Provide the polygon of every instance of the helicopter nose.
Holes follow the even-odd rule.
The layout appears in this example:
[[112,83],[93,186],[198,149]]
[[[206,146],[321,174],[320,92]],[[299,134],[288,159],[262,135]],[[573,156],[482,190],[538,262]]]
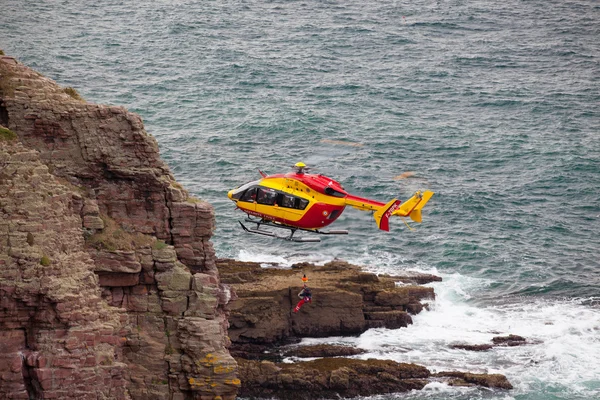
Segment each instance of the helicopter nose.
[[228,193],[228,198],[231,200],[233,200],[233,196],[232,198],[234,190],[230,190]]

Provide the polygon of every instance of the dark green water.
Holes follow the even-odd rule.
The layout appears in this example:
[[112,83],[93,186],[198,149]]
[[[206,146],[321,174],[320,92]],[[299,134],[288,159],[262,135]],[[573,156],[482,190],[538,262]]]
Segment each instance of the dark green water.
[[[431,311],[419,315],[411,328],[399,331],[373,330],[356,339],[342,339],[370,350],[369,356],[421,363],[431,368],[505,373],[516,387],[509,393],[432,386],[424,393],[380,398],[591,399],[600,397],[600,309],[600,62],[600,3],[593,1],[273,1],[99,1],[93,2],[3,0],[0,9],[0,48],[64,86],[73,86],[90,102],[123,105],[142,116],[147,130],[159,140],[162,155],[177,177],[193,194],[214,204],[218,228],[213,239],[218,256],[279,263],[283,267],[304,259],[322,263],[338,256],[384,274],[409,269],[438,273],[445,281],[434,285],[438,297]],[[424,211],[424,222],[410,232],[399,219],[388,234],[377,230],[371,215],[348,209],[333,227],[352,231],[345,237],[326,237],[320,244],[296,244],[243,234],[236,222],[243,217],[226,197],[227,190],[258,177],[258,168],[268,173],[283,172],[299,160],[340,181],[352,193],[385,201],[395,197],[406,198],[420,188],[437,192]],[[539,343],[478,355],[447,348],[454,342],[485,343],[499,333],[518,333]],[[416,175],[401,181],[392,177],[411,170]],[[332,144],[327,140],[346,141],[360,146]]]

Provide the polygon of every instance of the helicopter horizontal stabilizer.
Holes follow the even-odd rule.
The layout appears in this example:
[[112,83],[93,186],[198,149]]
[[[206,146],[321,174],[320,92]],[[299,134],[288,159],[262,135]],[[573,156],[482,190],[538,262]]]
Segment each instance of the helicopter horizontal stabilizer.
[[418,222],[420,223],[422,219],[421,216],[421,210],[433,195],[434,193],[430,191],[425,191],[427,192],[422,193],[422,197],[420,201],[410,213],[409,216],[413,221]]
[[409,216],[413,221],[421,223],[422,219],[421,209],[422,209],[433,195],[434,193],[430,191],[421,192],[419,191],[409,199],[404,202],[394,213],[394,215],[404,217]]
[[396,199],[392,199],[392,200],[380,208],[374,213],[374,217],[378,226],[382,230],[389,231],[389,217],[397,210],[400,205],[400,201]]

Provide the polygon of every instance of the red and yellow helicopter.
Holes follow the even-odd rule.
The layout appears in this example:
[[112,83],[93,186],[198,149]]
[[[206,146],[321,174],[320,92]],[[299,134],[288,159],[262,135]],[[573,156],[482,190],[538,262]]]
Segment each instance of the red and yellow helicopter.
[[321,234],[348,234],[347,230],[336,230],[322,231],[321,229],[331,224],[341,215],[347,205],[363,211],[373,211],[375,220],[380,229],[389,231],[389,216],[408,217],[416,222],[422,222],[421,210],[433,195],[431,191],[417,192],[403,203],[396,199],[384,203],[352,195],[346,192],[339,182],[320,174],[307,174],[308,168],[304,163],[300,162],[293,167],[293,171],[285,174],[267,175],[259,170],[262,179],[250,182],[228,192],[228,197],[237,204],[237,208],[249,215],[245,221],[256,224],[256,228],[249,228],[240,222],[243,229],[247,232],[275,237],[279,237],[274,232],[262,229],[262,226],[290,229],[290,235],[282,238],[287,240],[301,242],[319,242],[320,238],[295,238],[294,233],[298,230]]

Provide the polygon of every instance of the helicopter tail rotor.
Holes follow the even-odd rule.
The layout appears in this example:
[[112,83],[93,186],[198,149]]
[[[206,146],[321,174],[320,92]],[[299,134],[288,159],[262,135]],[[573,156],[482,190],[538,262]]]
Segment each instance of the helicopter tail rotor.
[[395,211],[393,215],[397,215],[403,217],[409,216],[413,221],[421,223],[422,219],[421,209],[422,209],[433,195],[435,192],[427,191],[421,192],[417,191],[411,198],[407,200]]

